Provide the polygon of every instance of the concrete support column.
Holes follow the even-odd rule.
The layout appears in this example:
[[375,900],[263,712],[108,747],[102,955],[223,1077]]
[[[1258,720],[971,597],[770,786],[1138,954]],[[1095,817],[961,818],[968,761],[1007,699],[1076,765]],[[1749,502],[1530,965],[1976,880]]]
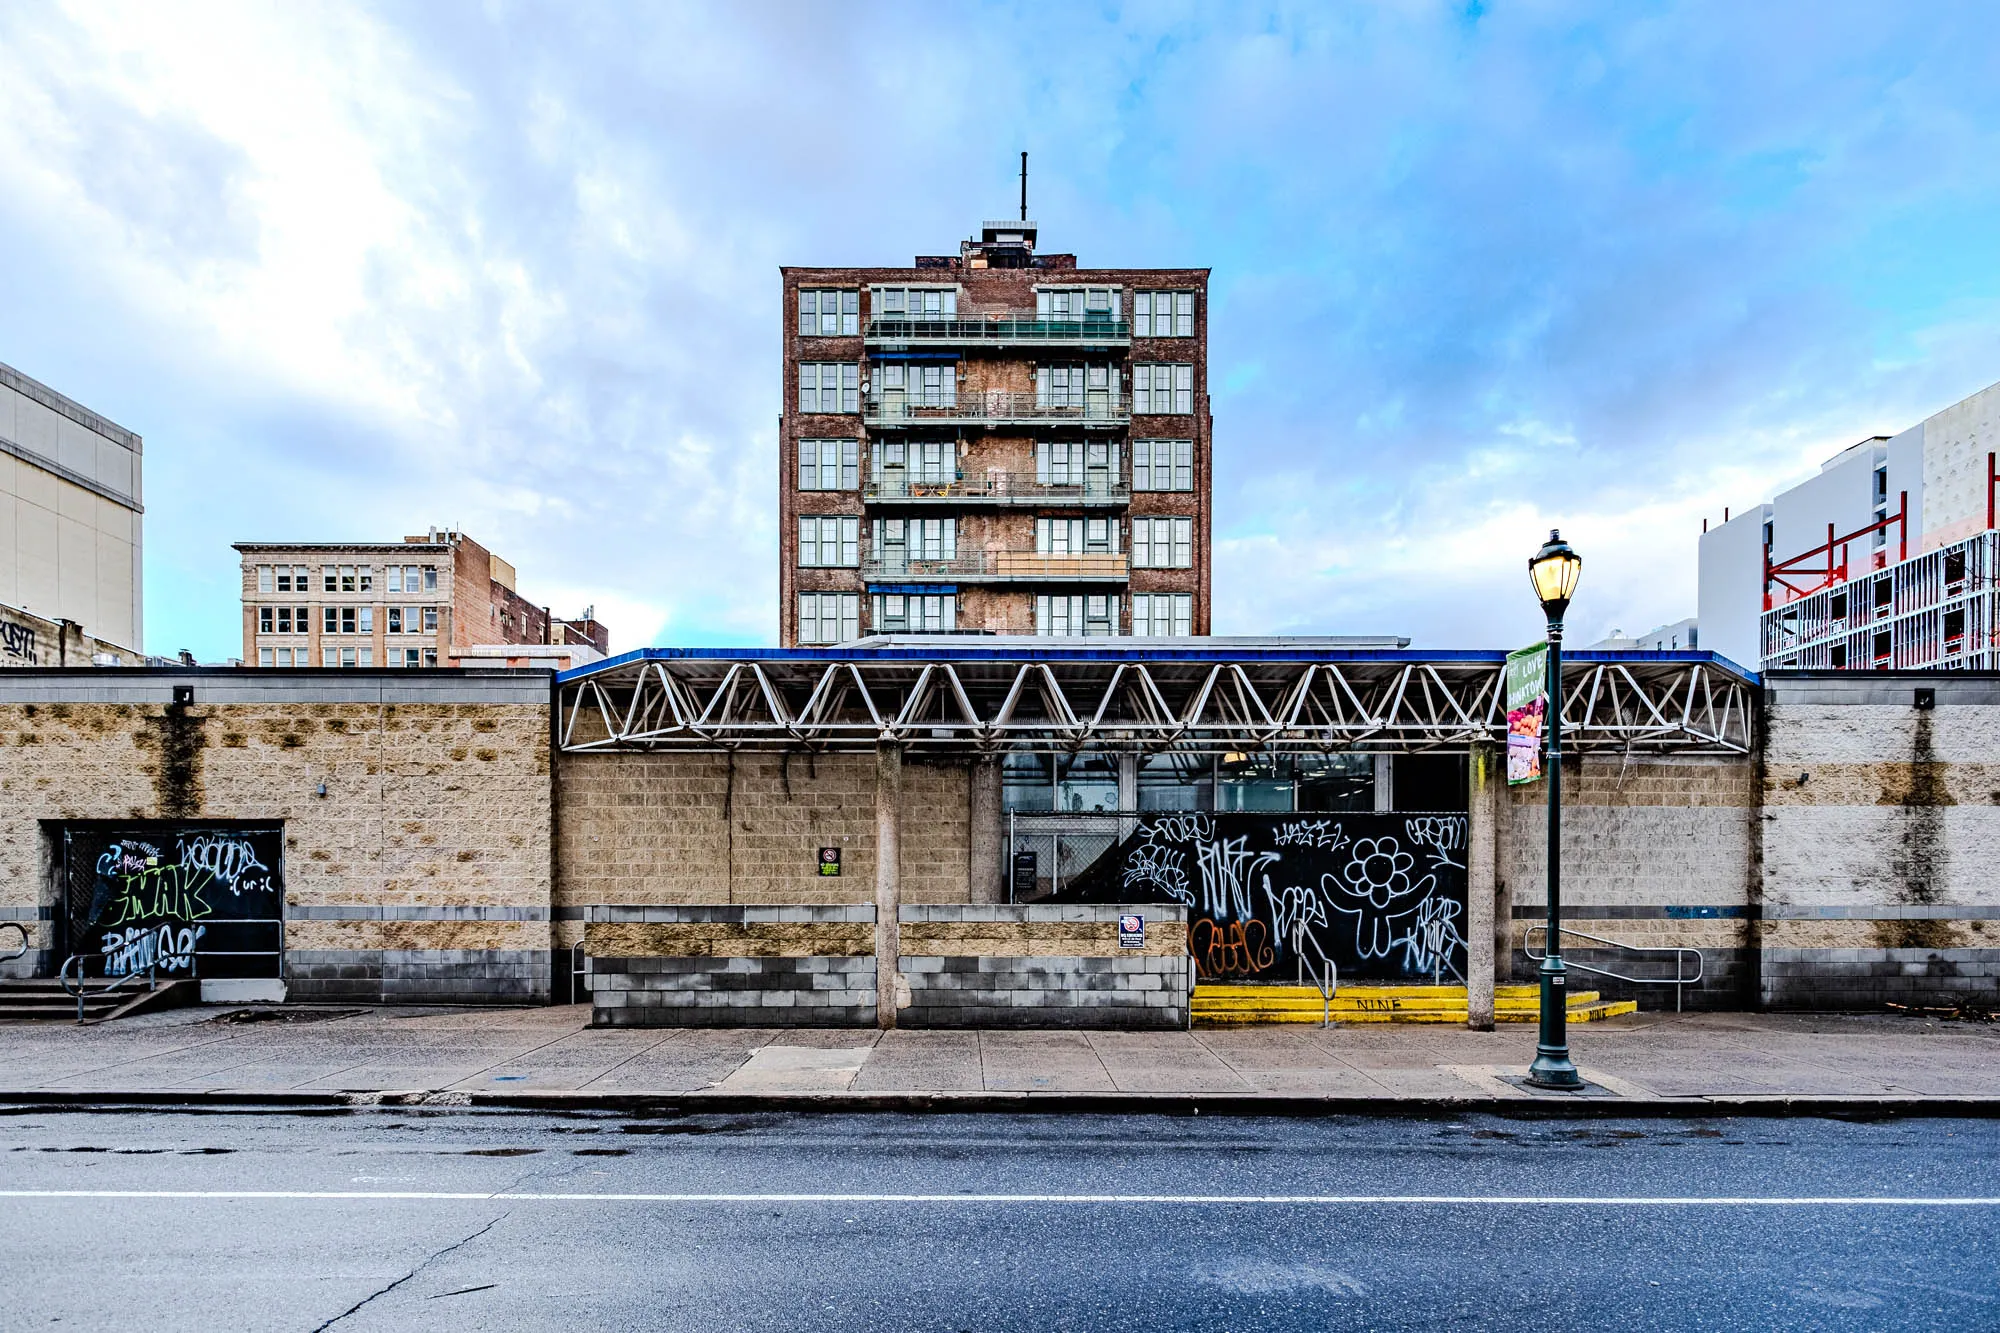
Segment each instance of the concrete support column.
[[1001,764],[996,760],[979,760],[971,765],[968,776],[968,902],[995,904],[1005,902],[1004,865],[1005,828],[1002,807]]
[[1468,761],[1467,888],[1467,917],[1465,935],[1467,944],[1468,1028],[1479,1031],[1492,1031],[1495,1022],[1497,860],[1495,835],[1500,796],[1505,784],[1504,749],[1487,741],[1473,744]]
[[876,817],[876,895],[875,951],[878,1028],[895,1028],[901,991],[899,923],[900,893],[900,803],[902,756],[900,745],[884,742],[877,747],[875,795]]

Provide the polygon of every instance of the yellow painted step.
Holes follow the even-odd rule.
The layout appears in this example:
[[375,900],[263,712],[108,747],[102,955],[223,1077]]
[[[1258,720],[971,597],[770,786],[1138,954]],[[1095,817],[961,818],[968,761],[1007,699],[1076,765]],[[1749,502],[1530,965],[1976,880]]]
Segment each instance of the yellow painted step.
[[[1341,988],[1329,1005],[1312,986],[1253,985],[1204,985],[1197,987],[1191,1007],[1193,1020],[1204,1023],[1320,1022],[1327,1015],[1344,1022],[1463,1023],[1468,1016],[1465,987],[1355,984]],[[1531,1023],[1538,1019],[1539,992],[1537,986],[1516,984],[1496,988],[1496,1022]],[[1604,1001],[1598,992],[1585,990],[1569,993],[1566,1008],[1571,1022],[1586,1022],[1637,1011],[1632,1001]]]

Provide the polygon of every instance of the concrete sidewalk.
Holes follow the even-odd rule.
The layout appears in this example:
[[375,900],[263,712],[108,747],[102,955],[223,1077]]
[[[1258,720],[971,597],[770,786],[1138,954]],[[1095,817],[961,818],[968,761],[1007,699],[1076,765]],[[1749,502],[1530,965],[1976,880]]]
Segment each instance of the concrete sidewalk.
[[[352,1101],[356,1094],[452,1104],[548,1102],[605,1106],[663,1097],[684,1103],[1021,1104],[1233,1105],[1299,1110],[1318,1104],[1380,1107],[1579,1100],[1517,1086],[1535,1046],[1532,1027],[1511,1024],[1494,1033],[1415,1025],[1204,1027],[1185,1033],[675,1029],[589,1029],[587,1006],[504,1010],[387,1009],[177,1010],[89,1028],[58,1024],[0,1023],[0,1103],[93,1099]],[[1602,1109],[1796,1100],[1816,1106],[1937,1103],[1968,1111],[2000,1106],[2000,1026],[1914,1017],[1639,1014],[1571,1029],[1572,1049]]]

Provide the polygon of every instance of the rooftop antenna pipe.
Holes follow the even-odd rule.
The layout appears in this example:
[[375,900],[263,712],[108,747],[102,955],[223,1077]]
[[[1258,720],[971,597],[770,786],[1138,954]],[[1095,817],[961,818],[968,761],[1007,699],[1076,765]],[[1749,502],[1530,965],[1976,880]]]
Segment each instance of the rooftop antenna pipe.
[[1022,151],[1021,156],[1020,220],[1025,223],[1028,219],[1027,190],[1027,171],[1028,155],[1027,151]]

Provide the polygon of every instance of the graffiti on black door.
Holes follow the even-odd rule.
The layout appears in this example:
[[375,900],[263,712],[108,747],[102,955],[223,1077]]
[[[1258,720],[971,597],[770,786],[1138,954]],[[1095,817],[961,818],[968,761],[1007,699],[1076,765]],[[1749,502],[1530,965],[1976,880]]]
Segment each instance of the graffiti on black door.
[[1461,814],[1270,815],[1179,813],[1141,816],[1118,849],[1058,896],[1077,900],[1180,903],[1188,909],[1190,950],[1203,980],[1292,980],[1302,957],[1310,973],[1331,962],[1342,979],[1411,980],[1462,976],[1465,967],[1466,817]]
[[166,976],[276,976],[279,967],[278,925],[283,906],[281,828],[229,828],[141,824],[111,828],[70,828],[63,836],[69,950],[94,957],[90,970],[113,976],[156,970]]

